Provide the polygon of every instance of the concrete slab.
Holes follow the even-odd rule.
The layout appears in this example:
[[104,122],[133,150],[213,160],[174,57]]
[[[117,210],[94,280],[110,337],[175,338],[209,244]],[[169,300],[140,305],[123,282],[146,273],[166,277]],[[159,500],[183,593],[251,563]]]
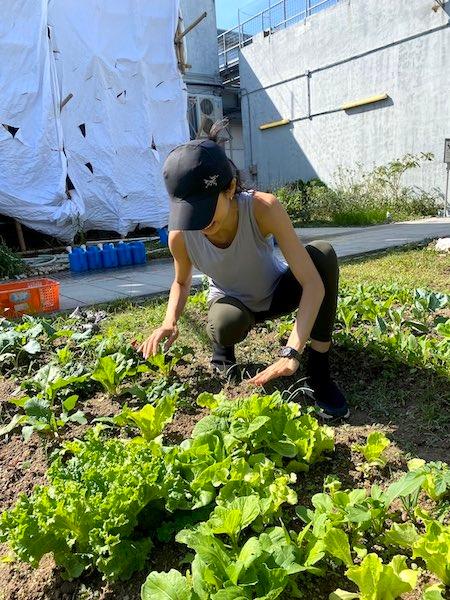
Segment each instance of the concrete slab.
[[79,286],[75,286],[62,286],[61,290],[64,297],[69,298],[85,305],[91,305],[111,301],[122,298],[122,299],[127,297],[127,295],[116,290],[109,290],[93,285]]
[[81,302],[65,296],[60,295],[60,309],[61,311],[72,310],[78,307],[79,306],[85,306],[84,302]]

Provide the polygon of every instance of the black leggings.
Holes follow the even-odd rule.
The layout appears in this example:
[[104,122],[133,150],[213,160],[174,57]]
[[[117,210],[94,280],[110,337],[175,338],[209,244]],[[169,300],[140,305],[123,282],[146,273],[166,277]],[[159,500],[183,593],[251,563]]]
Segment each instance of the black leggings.
[[[237,299],[230,296],[222,297],[211,304],[208,315],[207,332],[214,345],[214,352],[213,361],[222,362],[235,361],[234,352],[234,344],[243,341],[253,326],[258,323],[291,313],[298,308],[303,288],[289,269],[282,275],[275,289],[271,304],[268,310],[260,312],[253,312]],[[325,342],[331,341],[336,312],[339,276],[339,268],[336,254],[332,246],[326,242],[320,240],[309,243],[305,247],[322,279],[325,289],[325,295],[311,333],[311,338],[318,341]]]

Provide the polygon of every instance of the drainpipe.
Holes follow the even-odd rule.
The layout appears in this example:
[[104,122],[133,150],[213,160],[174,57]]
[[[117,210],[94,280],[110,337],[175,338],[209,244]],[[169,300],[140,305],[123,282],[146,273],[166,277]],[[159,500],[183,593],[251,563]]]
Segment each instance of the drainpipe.
[[305,73],[307,80],[307,104],[308,118],[312,121],[311,104],[311,71],[307,70]]
[[242,103],[242,97],[245,96],[247,101],[247,108],[248,120],[249,128],[248,126],[249,143],[250,165],[253,165],[253,153],[252,132],[252,128],[251,117],[249,97],[248,90],[245,88],[240,88],[239,92],[241,99],[241,105]]

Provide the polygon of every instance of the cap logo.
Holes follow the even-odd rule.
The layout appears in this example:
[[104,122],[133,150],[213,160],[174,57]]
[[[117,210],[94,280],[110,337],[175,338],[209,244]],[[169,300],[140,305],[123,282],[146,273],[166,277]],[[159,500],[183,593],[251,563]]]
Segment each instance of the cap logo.
[[204,183],[206,187],[207,188],[218,185],[217,184],[217,180],[219,176],[218,174],[212,176],[208,179],[204,179]]

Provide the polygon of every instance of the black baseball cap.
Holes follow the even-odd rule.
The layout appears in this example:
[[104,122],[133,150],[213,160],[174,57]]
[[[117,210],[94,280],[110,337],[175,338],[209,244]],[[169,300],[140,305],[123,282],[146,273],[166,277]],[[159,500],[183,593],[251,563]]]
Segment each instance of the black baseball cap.
[[163,168],[163,174],[170,201],[169,230],[200,230],[205,228],[212,222],[215,212],[219,195],[223,190],[227,188],[233,178],[232,168],[223,148],[213,141],[208,139],[196,139],[177,147],[168,155]]

